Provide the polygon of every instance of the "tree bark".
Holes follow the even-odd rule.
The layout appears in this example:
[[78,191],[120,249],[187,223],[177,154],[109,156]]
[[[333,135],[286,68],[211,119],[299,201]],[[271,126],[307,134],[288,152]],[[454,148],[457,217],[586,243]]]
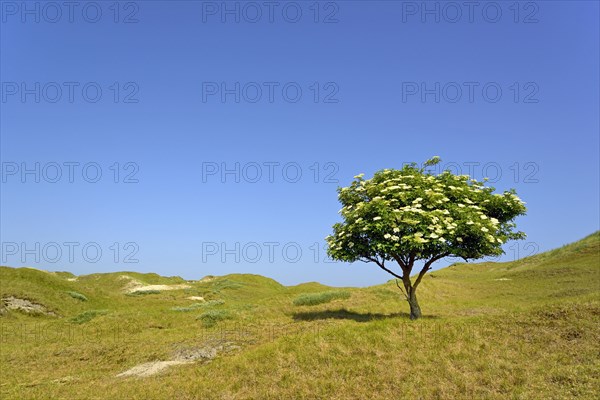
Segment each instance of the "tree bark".
[[411,288],[410,293],[408,297],[408,302],[410,306],[410,318],[411,320],[415,320],[421,317],[422,315],[420,307],[417,300],[415,287]]

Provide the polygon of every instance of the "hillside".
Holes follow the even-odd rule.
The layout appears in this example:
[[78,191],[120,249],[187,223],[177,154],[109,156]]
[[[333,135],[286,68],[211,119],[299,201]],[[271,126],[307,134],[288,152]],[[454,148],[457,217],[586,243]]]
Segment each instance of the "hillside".
[[424,319],[408,321],[408,307],[393,281],[366,288],[331,288],[315,282],[286,287],[269,278],[248,274],[235,274],[186,282],[183,278],[126,272],[75,276],[66,272],[54,273],[28,268],[0,267],[0,284],[2,337],[0,393],[3,399],[52,398],[186,399],[207,398],[351,398],[465,398],[597,398],[600,385],[599,333],[600,311],[600,235],[599,231],[577,242],[514,262],[459,263],[426,275],[418,291]]

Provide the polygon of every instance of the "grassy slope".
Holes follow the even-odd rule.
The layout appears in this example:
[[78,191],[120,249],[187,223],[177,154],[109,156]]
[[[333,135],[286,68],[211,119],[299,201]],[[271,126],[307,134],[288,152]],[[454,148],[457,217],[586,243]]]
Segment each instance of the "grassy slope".
[[[0,267],[1,297],[13,295],[44,304],[62,317],[35,317],[12,312],[2,317],[1,398],[118,398],[122,399],[197,398],[510,398],[596,398],[600,386],[599,335],[600,309],[600,236],[598,232],[578,242],[543,254],[508,263],[457,264],[426,276],[418,291],[425,318],[409,322],[406,302],[402,301],[394,281],[363,289],[347,288],[352,297],[312,307],[292,306],[293,301],[299,294],[332,290],[318,282],[288,287],[258,275],[238,274],[190,283],[193,288],[139,296],[126,296],[121,289],[128,283],[119,276],[127,275],[148,284],[182,284],[182,278],[128,272],[87,275],[70,282],[71,275],[48,273],[32,269]],[[242,349],[221,356],[206,365],[195,364],[171,368],[161,375],[140,379],[115,378],[116,374],[143,362],[170,359],[177,348],[199,346],[212,334],[223,332]],[[196,318],[203,310],[177,313],[170,308],[190,306],[189,296],[202,296],[208,300],[222,300],[226,303],[209,308],[226,311],[231,319],[219,322],[215,328],[204,328]],[[87,310],[107,310],[83,325],[68,321]],[[84,302],[71,297],[66,291],[82,292],[90,301]]]

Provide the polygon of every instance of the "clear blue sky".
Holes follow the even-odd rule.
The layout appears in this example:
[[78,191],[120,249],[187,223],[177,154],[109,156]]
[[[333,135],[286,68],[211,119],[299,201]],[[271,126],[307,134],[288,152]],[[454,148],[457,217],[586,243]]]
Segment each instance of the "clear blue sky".
[[85,273],[132,270],[194,278],[238,272],[263,274],[288,285],[312,280],[338,286],[379,284],[390,277],[373,265],[324,262],[324,238],[339,217],[336,187],[348,184],[357,173],[401,167],[403,162],[421,162],[438,154],[447,166],[480,178],[489,174],[498,190],[514,187],[530,212],[516,222],[529,238],[506,250],[505,260],[549,249],[580,239],[599,229],[599,5],[594,1],[482,2],[474,8],[441,2],[398,2],[386,1],[282,2],[268,7],[258,3],[214,2],[186,1],[84,2],[73,8],[2,1],[1,48],[2,264]]

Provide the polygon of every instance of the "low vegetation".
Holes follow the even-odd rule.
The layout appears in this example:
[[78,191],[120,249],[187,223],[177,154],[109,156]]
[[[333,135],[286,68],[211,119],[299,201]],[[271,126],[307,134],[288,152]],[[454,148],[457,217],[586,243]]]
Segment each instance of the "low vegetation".
[[107,310],[88,310],[70,319],[70,321],[76,324],[82,324],[90,321],[96,317],[100,315],[104,315],[109,311]]
[[231,318],[230,313],[224,310],[209,310],[199,315],[197,319],[202,321],[204,327],[210,327],[214,326],[217,322]]
[[346,291],[325,291],[327,292],[311,293],[302,294],[294,300],[293,304],[297,306],[312,306],[327,303],[337,299],[347,299],[351,296],[350,292]]
[[[511,262],[458,263],[425,276],[419,288],[421,299],[427,303],[427,312],[419,319],[411,322],[406,304],[394,280],[371,287],[338,289],[315,283],[286,287],[264,276],[240,274],[188,282],[176,277],[164,278],[154,274],[112,273],[79,276],[75,281],[71,274],[55,274],[33,269],[0,267],[0,296],[4,305],[0,314],[1,399],[225,399],[516,399],[598,399],[600,383],[600,329],[600,233],[556,250]],[[148,296],[124,296],[125,274],[147,285],[190,284],[191,288],[163,292]],[[307,307],[294,305],[300,297],[328,298],[327,292],[345,292],[351,295]],[[26,300],[55,314],[26,314],[15,307]],[[139,366],[158,373],[143,377],[117,376]],[[68,292],[84,293],[89,301],[74,301]],[[172,312],[176,307],[192,308],[191,312]],[[191,295],[203,297],[207,302],[189,300]]]
[[203,306],[203,304],[201,303],[195,303],[185,307],[172,307],[171,309],[172,311],[183,312],[188,312],[193,311]]
[[88,301],[88,298],[84,295],[80,293],[73,291],[68,291],[67,294],[73,298],[82,301]]
[[199,303],[194,303],[188,306],[184,307],[174,307],[170,309],[173,311],[184,312],[188,312],[196,310],[200,308],[208,308],[221,305],[225,303],[223,300],[210,300],[210,301]]
[[128,296],[141,296],[154,294],[158,294],[162,293],[158,290],[156,290],[150,289],[152,290],[137,290],[133,292],[127,293]]

